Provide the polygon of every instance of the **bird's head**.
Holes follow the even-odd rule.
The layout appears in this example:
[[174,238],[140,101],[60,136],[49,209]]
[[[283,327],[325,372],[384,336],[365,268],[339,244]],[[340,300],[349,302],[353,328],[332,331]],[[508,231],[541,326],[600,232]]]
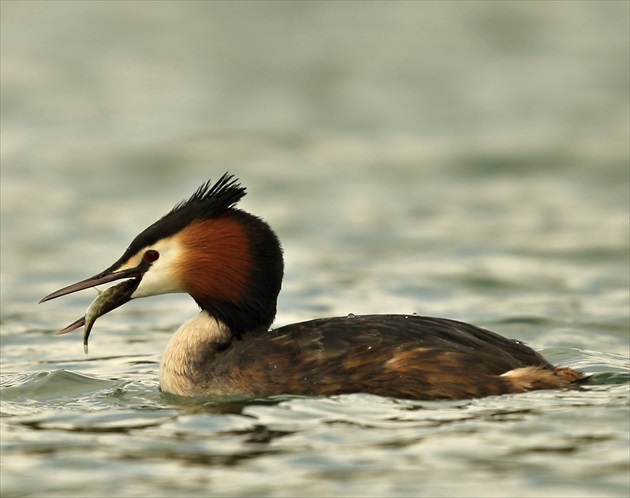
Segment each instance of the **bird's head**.
[[[44,297],[42,302],[92,287],[123,279],[130,281],[120,291],[111,293],[97,317],[135,298],[178,292],[189,293],[202,309],[226,325],[237,338],[249,331],[270,327],[275,316],[277,299],[283,275],[283,262],[280,244],[275,234],[264,221],[234,206],[245,194],[245,190],[232,175],[224,174],[214,185],[209,181],[200,186],[189,199],[178,204],[167,214],[139,234],[115,263],[105,270],[89,278],[63,288]],[[68,332],[83,325],[86,318],[79,320],[61,332]]]

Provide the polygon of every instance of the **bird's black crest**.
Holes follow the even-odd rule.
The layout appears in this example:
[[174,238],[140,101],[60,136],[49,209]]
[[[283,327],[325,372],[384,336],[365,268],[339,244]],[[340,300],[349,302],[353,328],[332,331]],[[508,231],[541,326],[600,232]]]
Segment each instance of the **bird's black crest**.
[[246,194],[246,189],[239,184],[238,180],[228,173],[226,173],[213,185],[210,180],[201,185],[189,199],[178,204],[166,215],[160,221],[170,217],[178,216],[185,212],[185,217],[191,221],[194,219],[207,219],[222,213],[235,205]]
[[190,198],[177,204],[172,210],[138,235],[132,242],[121,258],[112,267],[124,261],[144,247],[150,245],[163,238],[171,236],[180,231],[194,221],[209,219],[220,215],[233,208],[240,199],[246,194],[246,190],[233,175],[226,173],[214,184],[210,180],[202,184]]

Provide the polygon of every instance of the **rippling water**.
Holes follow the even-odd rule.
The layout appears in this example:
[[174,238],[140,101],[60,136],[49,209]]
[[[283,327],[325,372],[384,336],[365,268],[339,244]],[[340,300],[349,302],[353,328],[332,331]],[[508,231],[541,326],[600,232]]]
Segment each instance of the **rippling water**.
[[[629,338],[628,5],[622,2],[492,3],[183,3],[2,2],[2,131],[1,490],[3,496],[627,496],[629,491]],[[450,402],[413,402],[361,394],[318,398],[208,399],[184,400],[158,392],[160,354],[173,331],[197,309],[186,295],[134,301],[98,320],[90,338],[90,355],[84,356],[79,332],[56,338],[51,334],[82,315],[94,294],[86,291],[38,306],[34,304],[46,293],[98,272],[116,260],[134,236],[209,178],[217,179],[226,169],[238,175],[249,190],[242,206],[268,220],[283,241],[287,268],[276,325],[322,316],[368,313],[416,313],[464,320],[527,342],[554,363],[575,367],[593,375],[585,388]]]

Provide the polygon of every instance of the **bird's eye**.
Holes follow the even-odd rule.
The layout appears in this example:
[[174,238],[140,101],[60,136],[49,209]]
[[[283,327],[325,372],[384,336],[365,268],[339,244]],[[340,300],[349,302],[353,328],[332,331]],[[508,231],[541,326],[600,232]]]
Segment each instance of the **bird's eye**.
[[151,249],[145,252],[143,256],[143,260],[149,263],[152,263],[158,259],[160,255],[158,251]]

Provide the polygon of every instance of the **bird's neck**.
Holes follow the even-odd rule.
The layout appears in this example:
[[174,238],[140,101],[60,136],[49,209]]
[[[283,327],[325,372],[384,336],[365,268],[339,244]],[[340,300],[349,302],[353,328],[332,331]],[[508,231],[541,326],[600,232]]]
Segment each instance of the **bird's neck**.
[[205,310],[181,325],[171,338],[162,357],[160,368],[160,386],[163,391],[182,396],[193,396],[204,392],[196,392],[202,389],[203,375],[218,350],[224,349],[232,339],[232,334],[230,330],[225,324],[211,316]]

